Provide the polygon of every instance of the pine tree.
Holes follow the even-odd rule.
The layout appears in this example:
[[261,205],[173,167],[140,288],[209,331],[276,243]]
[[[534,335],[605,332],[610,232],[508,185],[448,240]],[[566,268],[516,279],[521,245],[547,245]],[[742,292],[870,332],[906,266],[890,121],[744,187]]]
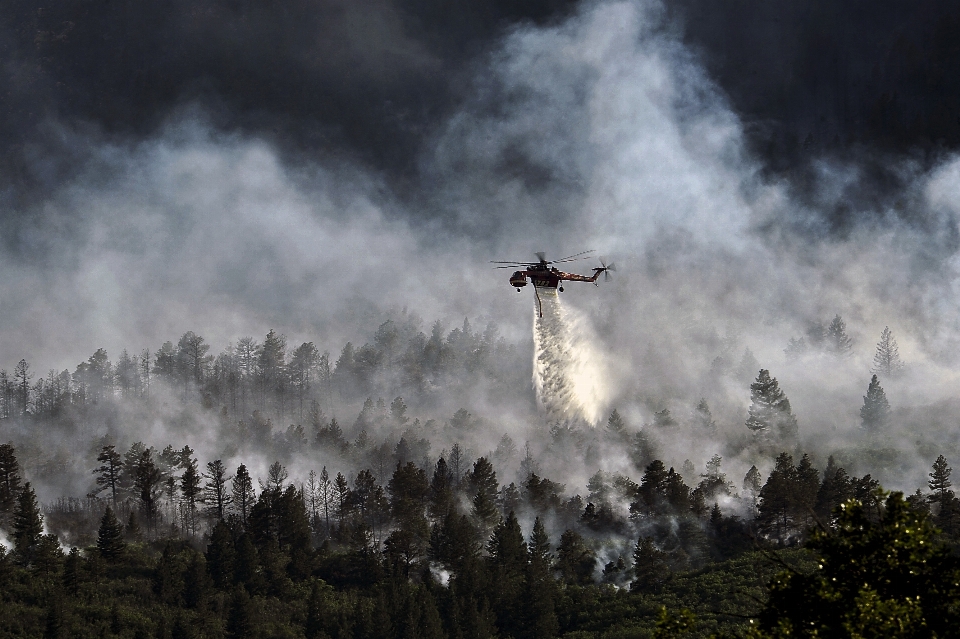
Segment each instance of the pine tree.
[[97,541],[97,548],[101,556],[106,560],[110,561],[115,560],[122,556],[125,549],[124,534],[123,528],[119,521],[117,520],[111,507],[108,506],[105,511],[100,523]]
[[486,527],[493,524],[498,516],[496,501],[499,487],[494,469],[485,457],[480,457],[474,464],[473,470],[469,477],[470,486],[474,492],[473,505],[473,513],[482,526]]
[[559,628],[555,607],[555,596],[556,584],[550,573],[552,560],[549,539],[541,520],[538,516],[535,521],[528,545],[529,557],[522,598],[525,603],[523,625],[525,630],[523,636],[533,639],[551,639],[557,636]]
[[575,531],[567,529],[562,535],[557,551],[556,569],[559,573],[564,583],[575,585],[588,585],[593,583],[593,575],[597,560],[595,554],[586,544],[582,536]]
[[207,472],[203,476],[207,481],[203,488],[202,500],[207,506],[205,511],[208,516],[218,521],[223,520],[226,516],[228,507],[232,502],[232,496],[227,487],[227,482],[233,478],[227,476],[227,469],[220,459],[206,464]]
[[841,467],[836,466],[834,458],[830,455],[824,474],[823,482],[818,490],[815,511],[823,524],[834,524],[839,514],[838,507],[853,496],[853,485],[845,470]]
[[124,531],[125,539],[131,542],[138,543],[143,541],[142,531],[140,527],[138,519],[136,515],[136,511],[131,509]]
[[429,511],[432,516],[436,518],[441,518],[445,516],[453,506],[453,492],[451,484],[452,477],[450,471],[444,458],[440,457],[436,464],[429,490]]
[[21,481],[19,465],[12,443],[0,444],[0,524],[8,524],[16,505],[18,496],[21,491]]
[[670,573],[665,553],[657,548],[652,537],[639,537],[633,554],[634,564],[634,580],[630,586],[631,592],[656,592],[666,582]]
[[893,337],[889,327],[885,327],[883,331],[874,356],[874,365],[870,372],[888,378],[893,378],[897,376],[902,372],[903,364],[900,358],[896,339]]
[[761,369],[755,382],[750,385],[752,403],[748,410],[749,416],[745,425],[756,434],[758,438],[764,439],[773,436],[783,439],[791,439],[797,436],[797,423],[796,418],[792,413],[790,403],[785,394],[780,388],[776,378],[771,377],[768,370]]
[[16,366],[14,372],[15,393],[17,398],[18,405],[17,407],[19,414],[24,415],[28,412],[30,397],[30,380],[34,374],[29,370],[29,366],[25,360],[21,359]]
[[226,637],[229,639],[245,639],[253,635],[252,608],[250,598],[243,586],[237,586],[230,600],[226,625]]
[[878,376],[874,373],[868,387],[867,395],[863,397],[864,403],[860,410],[861,422],[861,426],[864,430],[872,432],[877,432],[887,425],[891,411],[889,403],[882,388],[879,383]]
[[245,465],[240,464],[232,481],[232,497],[233,505],[239,516],[242,524],[246,526],[247,520],[256,498],[252,480]]
[[114,509],[117,507],[117,500],[123,467],[120,453],[116,451],[114,445],[107,445],[102,448],[97,458],[98,462],[103,464],[92,472],[97,475],[96,483],[99,488],[91,494],[96,495],[105,490],[109,490]]
[[73,546],[65,559],[63,577],[62,581],[65,592],[71,596],[75,596],[79,593],[81,557],[79,548]]
[[162,471],[158,468],[153,460],[151,449],[144,449],[136,462],[134,473],[134,490],[142,512],[150,524],[154,524],[156,515],[158,511],[158,505],[163,477]]
[[43,531],[42,518],[35,494],[29,482],[23,485],[18,498],[17,505],[13,519],[13,533],[15,554],[23,564],[29,564],[33,561],[36,549]]
[[793,457],[786,453],[782,453],[777,457],[774,470],[770,474],[760,493],[758,521],[759,528],[764,534],[771,535],[782,545],[788,538],[793,530],[795,523],[795,495],[797,480],[797,471],[793,464]]
[[624,436],[626,433],[626,425],[623,419],[617,410],[615,408],[610,415],[606,427],[608,432],[616,436]]
[[928,483],[929,488],[934,492],[930,497],[930,501],[942,507],[946,503],[953,498],[954,494],[950,489],[952,485],[950,478],[952,471],[943,455],[939,455],[933,465],[932,471],[929,475],[930,479]]
[[201,477],[197,467],[197,460],[188,458],[181,463],[184,470],[181,477],[180,486],[182,498],[182,505],[187,528],[191,534],[196,534],[197,514],[197,504],[201,491],[200,485]]
[[716,433],[716,425],[706,400],[702,397],[695,409],[694,421],[697,428],[703,433],[712,434]]
[[853,341],[846,333],[845,324],[840,315],[838,313],[826,329],[826,341],[832,351],[838,355],[846,355],[852,352]]

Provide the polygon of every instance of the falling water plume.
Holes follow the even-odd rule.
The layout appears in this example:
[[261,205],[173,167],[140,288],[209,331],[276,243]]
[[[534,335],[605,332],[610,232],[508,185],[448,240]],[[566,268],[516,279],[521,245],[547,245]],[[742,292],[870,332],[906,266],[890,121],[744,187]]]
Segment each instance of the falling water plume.
[[534,306],[534,385],[539,406],[548,423],[572,427],[584,423],[596,425],[602,417],[606,395],[599,358],[586,334],[584,323],[576,314],[561,304],[557,290],[553,288],[538,288],[539,299]]

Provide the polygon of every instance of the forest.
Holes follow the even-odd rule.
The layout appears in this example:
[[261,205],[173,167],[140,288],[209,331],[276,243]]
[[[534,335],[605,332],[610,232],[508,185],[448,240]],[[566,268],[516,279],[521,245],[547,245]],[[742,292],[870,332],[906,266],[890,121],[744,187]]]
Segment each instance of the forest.
[[[204,338],[191,331],[151,352],[121,353],[114,363],[101,348],[74,369],[37,376],[25,360],[1,374],[0,467],[0,636],[59,637],[569,637],[844,636],[948,636],[958,620],[960,502],[951,489],[951,468],[943,454],[930,461],[929,481],[910,495],[885,492],[875,478],[850,474],[831,455],[820,468],[797,442],[798,420],[776,378],[761,368],[749,386],[751,400],[743,430],[751,435],[750,455],[759,460],[742,478],[728,476],[719,452],[698,469],[691,461],[665,459],[661,442],[680,433],[711,438],[718,428],[706,400],[700,400],[689,424],[662,408],[647,424],[632,425],[616,409],[596,428],[577,420],[534,423],[522,448],[493,416],[530,401],[529,363],[491,324],[476,332],[468,320],[449,331],[435,321],[428,337],[419,318],[405,312],[381,324],[368,344],[345,344],[336,359],[310,342],[289,349],[284,337],[271,330],[261,341],[245,336],[214,357]],[[892,413],[879,379],[894,378],[902,366],[893,335],[885,328],[874,357],[875,368],[860,413],[865,438],[883,431]],[[786,345],[787,357],[802,357],[811,348],[842,354],[851,344],[840,316]],[[489,408],[483,416],[448,404],[480,394]],[[630,472],[610,469],[610,450],[624,452]],[[551,457],[569,465],[569,474],[547,476]],[[584,486],[574,483],[579,466],[592,468]],[[335,415],[358,410],[355,418],[340,423]],[[524,419],[537,422],[536,406],[528,406]]]

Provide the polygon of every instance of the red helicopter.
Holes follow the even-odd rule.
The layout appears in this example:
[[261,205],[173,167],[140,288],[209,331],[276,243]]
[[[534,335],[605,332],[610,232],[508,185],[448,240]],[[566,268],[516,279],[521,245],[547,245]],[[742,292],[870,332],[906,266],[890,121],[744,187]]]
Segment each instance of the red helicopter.
[[544,252],[535,253],[539,262],[514,262],[492,261],[491,263],[503,265],[494,267],[503,269],[521,267],[525,267],[513,273],[509,279],[510,285],[516,288],[519,293],[522,286],[526,286],[528,276],[533,284],[540,309],[540,314],[542,318],[542,305],[537,288],[551,288],[563,292],[563,280],[572,281],[591,282],[597,285],[598,276],[603,273],[607,281],[610,277],[609,272],[616,271],[615,263],[605,264],[603,259],[600,259],[601,267],[593,267],[593,276],[587,276],[564,272],[552,265],[588,259],[588,254],[595,252],[588,250],[559,260],[547,261]]

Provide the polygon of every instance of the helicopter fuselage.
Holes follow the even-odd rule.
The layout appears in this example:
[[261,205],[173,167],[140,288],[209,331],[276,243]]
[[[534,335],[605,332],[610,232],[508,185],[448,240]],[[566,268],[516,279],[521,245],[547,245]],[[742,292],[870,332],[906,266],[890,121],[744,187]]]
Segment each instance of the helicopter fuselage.
[[599,275],[605,269],[601,267],[594,268],[593,276],[585,276],[561,271],[557,268],[542,263],[533,265],[526,269],[515,271],[510,278],[510,285],[518,289],[526,285],[528,277],[535,287],[542,288],[558,288],[564,280],[573,281],[596,282]]

